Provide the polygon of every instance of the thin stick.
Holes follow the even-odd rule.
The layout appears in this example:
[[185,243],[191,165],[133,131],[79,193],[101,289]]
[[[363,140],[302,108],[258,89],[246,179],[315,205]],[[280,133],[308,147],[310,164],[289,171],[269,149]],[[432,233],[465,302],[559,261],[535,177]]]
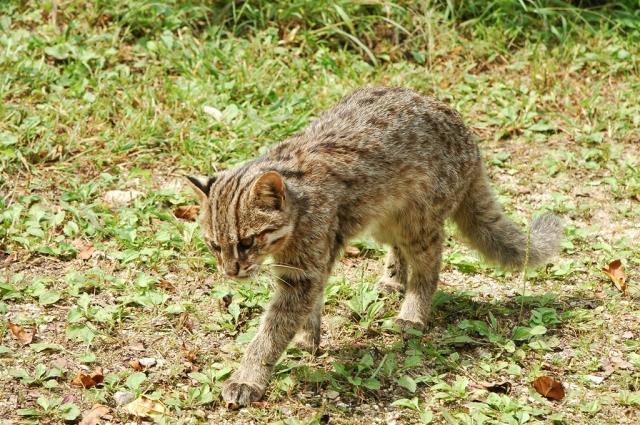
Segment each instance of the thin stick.
[[527,229],[527,241],[525,253],[525,259],[523,269],[522,285],[522,290],[520,308],[518,323],[522,322],[524,303],[524,299],[526,291],[527,269],[529,259],[531,243],[531,225],[529,225]]

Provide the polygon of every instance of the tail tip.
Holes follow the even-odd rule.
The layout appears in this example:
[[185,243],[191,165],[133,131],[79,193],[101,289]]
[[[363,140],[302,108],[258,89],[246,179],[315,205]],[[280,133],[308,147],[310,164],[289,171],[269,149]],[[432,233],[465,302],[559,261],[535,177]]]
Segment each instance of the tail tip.
[[534,220],[531,227],[532,243],[537,249],[538,258],[534,258],[534,263],[540,263],[555,255],[559,251],[563,230],[562,220],[557,216],[551,213],[547,213]]

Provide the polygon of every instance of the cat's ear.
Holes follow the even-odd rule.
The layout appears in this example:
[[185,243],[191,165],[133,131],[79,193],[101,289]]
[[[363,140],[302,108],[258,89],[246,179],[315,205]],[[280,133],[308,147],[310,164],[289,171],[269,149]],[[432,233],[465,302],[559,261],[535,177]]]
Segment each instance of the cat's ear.
[[268,171],[260,176],[254,183],[251,189],[251,197],[258,206],[267,209],[275,209],[279,210],[283,208],[285,197],[285,184],[282,176],[275,171]]
[[212,185],[216,180],[216,176],[207,177],[195,176],[186,176],[188,181],[194,190],[199,199],[201,203],[207,200]]

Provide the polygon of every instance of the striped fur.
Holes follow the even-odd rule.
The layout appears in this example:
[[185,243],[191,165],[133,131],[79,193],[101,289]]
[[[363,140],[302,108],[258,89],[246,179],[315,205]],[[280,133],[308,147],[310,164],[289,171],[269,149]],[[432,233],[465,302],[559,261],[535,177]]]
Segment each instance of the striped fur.
[[[340,252],[350,238],[368,229],[378,241],[392,247],[379,283],[382,287],[404,289],[405,295],[397,321],[402,326],[422,327],[426,324],[439,273],[445,218],[452,217],[471,244],[488,258],[508,267],[522,267],[527,253],[527,237],[502,212],[489,186],[474,139],[457,112],[440,102],[407,89],[378,87],[360,90],[348,96],[314,122],[303,132],[273,147],[263,156],[235,169],[223,171],[213,180],[198,180],[204,206],[201,221],[204,234],[225,273],[233,277],[246,277],[257,271],[261,262],[269,255],[274,258],[277,289],[262,320],[259,331],[247,350],[240,367],[223,386],[223,399],[233,405],[245,405],[262,397],[273,366],[292,339],[312,351],[319,345],[323,287]],[[556,249],[561,230],[556,217],[545,216],[534,224],[529,252],[532,263],[542,264]]]

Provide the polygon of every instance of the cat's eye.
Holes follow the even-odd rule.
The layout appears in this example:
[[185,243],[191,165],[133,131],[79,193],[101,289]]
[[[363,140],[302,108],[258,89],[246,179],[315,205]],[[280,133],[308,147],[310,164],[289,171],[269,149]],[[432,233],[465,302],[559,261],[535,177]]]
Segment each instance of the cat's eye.
[[252,247],[254,243],[255,239],[254,236],[249,236],[251,237],[247,237],[240,240],[239,245],[240,248],[246,250]]

